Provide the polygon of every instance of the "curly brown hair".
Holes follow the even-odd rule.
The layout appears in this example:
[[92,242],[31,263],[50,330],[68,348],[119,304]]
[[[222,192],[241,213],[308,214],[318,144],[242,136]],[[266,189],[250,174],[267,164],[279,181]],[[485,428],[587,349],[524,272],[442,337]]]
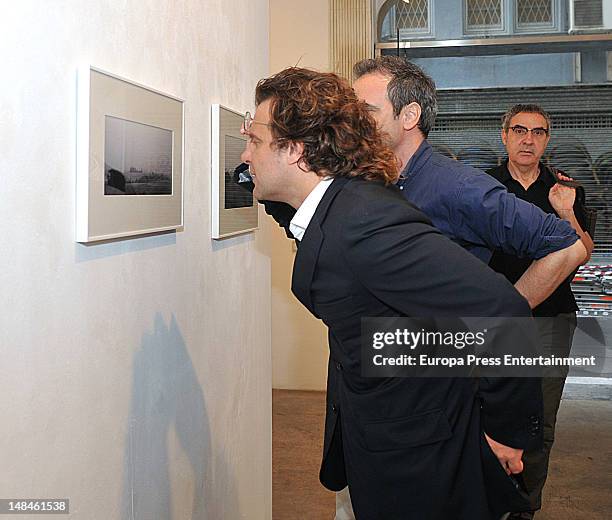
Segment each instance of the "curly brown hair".
[[295,142],[303,143],[304,149],[301,166],[322,176],[339,177],[362,177],[367,180],[378,180],[387,183],[394,182],[398,175],[398,164],[393,152],[384,145],[375,123],[364,102],[359,101],[347,81],[332,73],[323,73],[307,69],[292,67],[260,81],[256,88],[256,105],[270,99],[270,123],[274,146],[284,148]]

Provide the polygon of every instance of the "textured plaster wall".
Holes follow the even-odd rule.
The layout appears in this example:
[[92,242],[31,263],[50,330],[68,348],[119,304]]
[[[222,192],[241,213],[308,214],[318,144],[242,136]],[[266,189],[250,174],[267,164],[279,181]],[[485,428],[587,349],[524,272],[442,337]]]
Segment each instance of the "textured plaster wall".
[[[5,7],[0,18],[0,60],[3,72],[0,87],[0,262],[1,309],[0,316],[0,498],[69,497],[72,518],[85,520],[136,519],[271,519],[271,400],[270,259],[256,233],[214,244],[210,239],[210,103],[217,101],[244,111],[251,106],[253,86],[268,70],[269,2],[261,0],[24,1]],[[84,62],[185,99],[185,231],[85,247],[74,242],[76,68]]]
[[[321,321],[312,317],[290,292],[291,276],[295,252],[294,244],[267,214],[264,218],[264,236],[270,252],[272,263],[272,326],[273,384],[274,388],[321,390],[325,388],[328,353],[327,330]],[[290,66],[297,65],[324,71],[329,69],[329,0],[310,0],[306,9],[304,2],[296,0],[270,0],[270,74]]]
[[270,69],[272,74],[290,66],[300,66],[325,71],[329,69],[329,0],[310,0],[306,3],[299,0],[270,0]]

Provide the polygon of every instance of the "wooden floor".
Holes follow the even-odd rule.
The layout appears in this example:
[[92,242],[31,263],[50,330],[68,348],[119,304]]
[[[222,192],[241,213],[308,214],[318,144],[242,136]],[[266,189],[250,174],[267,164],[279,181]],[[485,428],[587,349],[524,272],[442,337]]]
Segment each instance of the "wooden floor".
[[[557,429],[557,439],[550,464],[550,476],[545,490],[543,511],[536,515],[536,520],[612,520],[612,401],[580,400],[564,400],[561,406]],[[273,391],[273,520],[328,520],[334,518],[335,504],[335,495],[322,487],[317,479],[321,457],[323,433],[324,393],[280,390]]]
[[335,510],[335,493],[326,490],[319,482],[318,477],[322,451],[325,396],[324,392],[313,392],[273,390],[273,520],[288,520],[333,519]]

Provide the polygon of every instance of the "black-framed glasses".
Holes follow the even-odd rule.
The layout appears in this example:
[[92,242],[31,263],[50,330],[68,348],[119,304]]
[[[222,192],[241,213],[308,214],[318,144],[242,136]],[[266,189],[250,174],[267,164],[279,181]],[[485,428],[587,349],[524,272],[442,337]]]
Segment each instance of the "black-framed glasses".
[[525,127],[521,125],[515,125],[508,128],[513,131],[516,135],[520,137],[525,137],[530,131],[534,138],[543,139],[548,135],[549,131],[548,129],[542,127],[538,127],[530,129]]
[[270,124],[257,121],[254,120],[250,112],[248,110],[245,114],[243,124],[243,131],[248,132],[251,128],[254,123],[263,125],[270,126]]

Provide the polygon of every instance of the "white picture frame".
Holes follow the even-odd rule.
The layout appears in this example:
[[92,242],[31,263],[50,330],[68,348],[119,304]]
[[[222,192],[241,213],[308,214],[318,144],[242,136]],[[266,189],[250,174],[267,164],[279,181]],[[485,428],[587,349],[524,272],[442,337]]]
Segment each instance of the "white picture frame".
[[212,104],[211,110],[211,204],[212,238],[217,240],[240,234],[251,232],[258,228],[258,204],[256,199],[244,189],[233,182],[232,175],[235,168],[242,162],[240,156],[246,144],[246,137],[240,133],[244,119],[244,114],[219,104]]
[[76,207],[76,242],[85,243],[183,229],[183,192],[184,104],[183,100],[136,83],[88,65],[78,69]]

